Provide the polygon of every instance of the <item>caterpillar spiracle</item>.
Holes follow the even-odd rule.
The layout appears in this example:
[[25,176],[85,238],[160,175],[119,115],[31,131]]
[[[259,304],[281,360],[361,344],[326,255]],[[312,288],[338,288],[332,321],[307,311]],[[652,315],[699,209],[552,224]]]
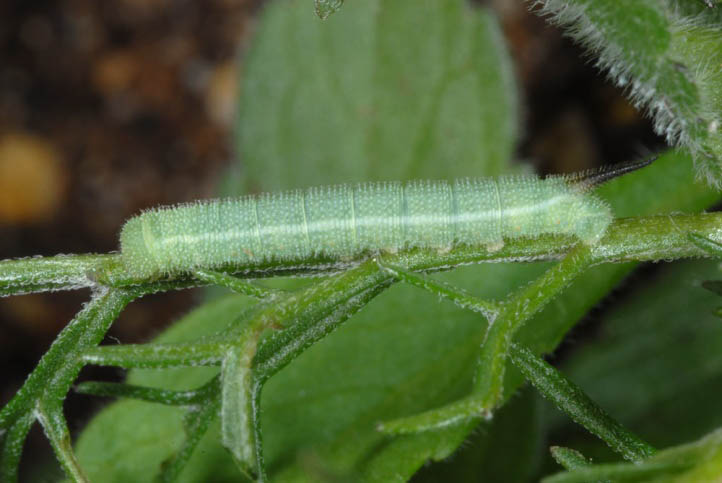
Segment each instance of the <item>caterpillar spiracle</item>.
[[607,204],[589,191],[592,187],[610,178],[643,166],[651,160],[620,168],[610,168],[596,173],[542,178],[531,176],[467,179],[446,181],[374,182],[318,187],[230,199],[201,201],[149,210],[128,220],[120,234],[121,256],[125,267],[134,278],[151,278],[186,273],[195,269],[244,268],[251,269],[274,262],[302,262],[317,257],[347,261],[369,252],[396,251],[410,246],[446,250],[458,244],[502,247],[504,239],[552,234],[574,235],[585,244],[594,244],[603,236],[613,217]]

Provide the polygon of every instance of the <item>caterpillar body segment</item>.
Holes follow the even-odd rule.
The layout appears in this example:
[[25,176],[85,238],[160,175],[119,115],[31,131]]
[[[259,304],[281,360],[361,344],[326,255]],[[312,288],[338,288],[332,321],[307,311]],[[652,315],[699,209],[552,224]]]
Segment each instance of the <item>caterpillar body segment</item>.
[[591,245],[599,240],[612,220],[611,210],[602,200],[560,175],[542,179],[535,177],[515,177],[460,179],[452,182],[440,181],[379,182],[319,187],[231,199],[204,201],[150,210],[130,219],[123,227],[120,238],[122,260],[129,272],[139,279],[186,273],[198,268],[213,269],[229,266],[254,268],[275,261],[302,261],[321,256],[332,259],[347,260],[369,252],[394,251],[407,247],[423,247],[447,250],[457,244],[502,246],[504,238],[533,237],[543,234],[570,234]]

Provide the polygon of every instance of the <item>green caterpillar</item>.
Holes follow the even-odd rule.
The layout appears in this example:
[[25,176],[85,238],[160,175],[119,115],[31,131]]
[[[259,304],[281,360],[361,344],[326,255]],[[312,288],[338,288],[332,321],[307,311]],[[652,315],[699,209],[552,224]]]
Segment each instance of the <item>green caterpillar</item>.
[[373,182],[320,187],[232,199],[204,201],[150,210],[130,219],[123,227],[120,238],[122,259],[129,273],[140,279],[188,273],[196,269],[221,269],[225,267],[252,269],[278,262],[303,265],[315,257],[337,260],[351,260],[365,254],[419,247],[447,250],[458,244],[485,245],[493,249],[501,247],[505,238],[534,237],[544,234],[573,234],[586,244],[594,244],[603,236],[613,217],[609,207],[600,199],[589,192],[590,188],[610,178],[648,164],[651,160],[619,168],[569,176],[463,179],[452,181]]

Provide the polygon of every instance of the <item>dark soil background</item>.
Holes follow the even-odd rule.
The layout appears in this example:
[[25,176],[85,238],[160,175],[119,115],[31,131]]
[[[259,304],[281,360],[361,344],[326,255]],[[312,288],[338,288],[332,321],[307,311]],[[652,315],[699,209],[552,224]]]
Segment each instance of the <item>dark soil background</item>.
[[[32,1],[12,0],[0,3],[0,258],[63,253],[106,252],[117,248],[117,235],[124,220],[144,207],[212,196],[224,169],[235,160],[230,133],[243,54],[251,39],[252,26],[263,2],[256,0],[116,0],[101,2],[92,0]],[[518,0],[487,0],[500,14],[522,90],[523,134],[517,157],[535,162],[542,172],[566,172],[632,159],[662,144],[649,125],[593,66],[582,51]],[[86,291],[68,293],[28,295],[0,299],[0,405],[7,403],[57,334],[89,297]],[[144,341],[190,308],[195,298],[192,292],[187,291],[151,297],[128,306],[108,337],[127,343]],[[22,479],[37,479],[37,468],[53,457],[40,431],[36,427],[27,442]],[[104,401],[70,394],[65,407],[73,431],[77,431]],[[88,368],[80,378],[118,379],[121,372]]]

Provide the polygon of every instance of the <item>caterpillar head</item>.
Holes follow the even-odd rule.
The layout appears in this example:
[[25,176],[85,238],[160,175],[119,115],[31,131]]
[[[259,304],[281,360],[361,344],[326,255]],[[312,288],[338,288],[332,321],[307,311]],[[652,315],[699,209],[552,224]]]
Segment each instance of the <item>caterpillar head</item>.
[[572,234],[576,235],[582,242],[588,245],[596,245],[604,235],[607,229],[613,220],[613,216],[610,208],[603,200],[591,195],[584,195],[582,201],[577,205],[575,214]]

